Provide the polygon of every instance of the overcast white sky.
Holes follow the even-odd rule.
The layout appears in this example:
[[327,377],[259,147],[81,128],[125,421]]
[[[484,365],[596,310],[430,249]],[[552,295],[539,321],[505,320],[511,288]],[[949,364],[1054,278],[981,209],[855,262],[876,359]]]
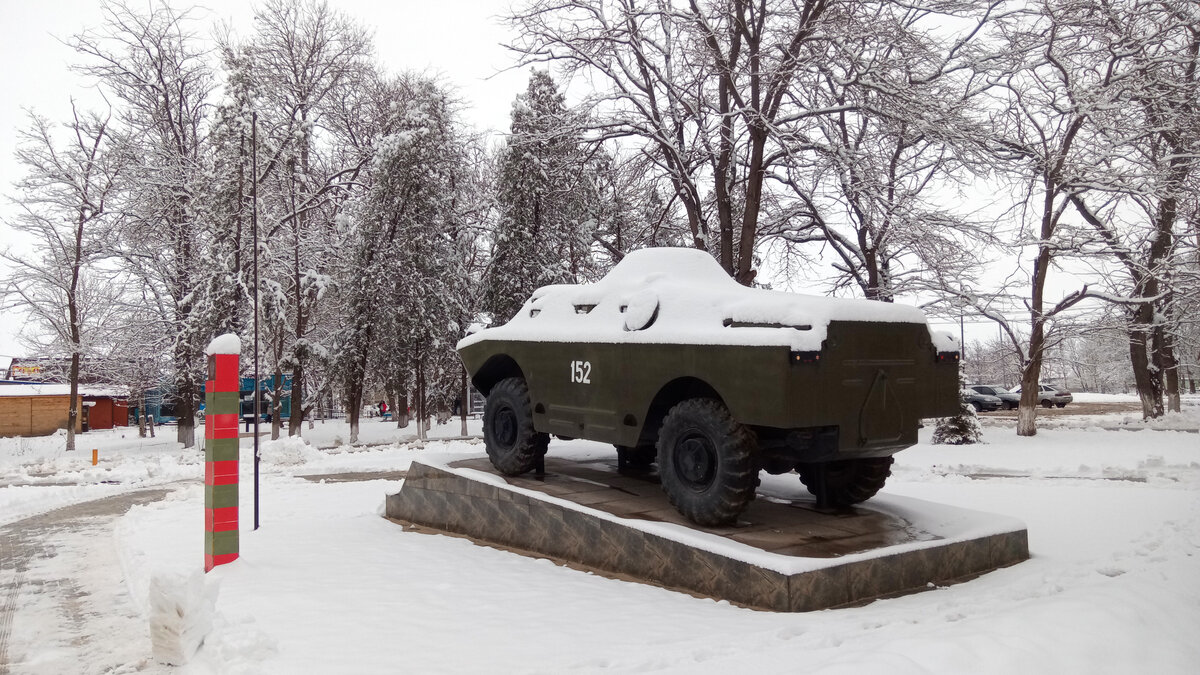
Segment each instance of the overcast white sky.
[[[505,10],[509,3],[483,0],[330,0],[330,4],[374,31],[377,61],[391,71],[412,70],[438,75],[457,89],[466,106],[465,117],[479,129],[507,130],[512,99],[525,88],[528,73],[508,70],[513,60],[501,44],[507,41],[508,30],[495,16]],[[97,0],[0,0],[0,81],[0,195],[0,217],[9,217],[14,211],[8,200],[14,183],[23,172],[13,159],[17,130],[26,126],[26,107],[55,121],[69,116],[71,98],[90,106],[98,100],[88,83],[68,70],[75,54],[60,42],[88,27],[98,26],[102,18]],[[251,34],[252,4],[243,0],[202,0],[197,16],[230,21],[241,36]],[[7,366],[7,357],[24,355],[14,337],[22,327],[24,318],[7,311],[0,323],[0,366]],[[0,247],[12,243],[13,233],[0,225]],[[196,32],[209,35],[202,21]],[[187,2],[173,2],[177,8],[187,7]]]
[[[528,72],[511,70],[512,56],[503,46],[510,34],[497,16],[508,8],[510,0],[330,0],[330,4],[374,31],[377,62],[392,71],[413,70],[439,75],[457,89],[466,107],[465,118],[479,129],[507,130],[512,100],[526,86]],[[7,66],[0,70],[0,196],[0,220],[15,213],[8,199],[21,172],[13,158],[17,130],[27,125],[24,108],[30,108],[53,120],[64,120],[69,113],[72,96],[85,106],[97,104],[98,98],[88,82],[69,71],[76,55],[61,42],[85,28],[99,26],[101,14],[97,0],[0,0],[0,62]],[[244,0],[203,0],[196,32],[209,35],[209,25],[226,19],[240,35],[251,34],[252,4]],[[7,357],[26,355],[14,337],[24,326],[24,316],[8,311],[0,320],[0,367],[7,365]],[[967,321],[967,341],[996,337],[994,323]],[[13,243],[13,233],[0,224],[0,247]],[[957,322],[932,321],[939,329],[958,332]],[[174,2],[177,8],[186,7],[185,2]]]

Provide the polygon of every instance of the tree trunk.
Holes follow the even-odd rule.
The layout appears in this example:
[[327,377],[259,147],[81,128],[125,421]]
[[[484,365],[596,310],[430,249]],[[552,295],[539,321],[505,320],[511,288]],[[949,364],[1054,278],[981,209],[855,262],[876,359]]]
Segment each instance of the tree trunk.
[[360,422],[360,416],[362,405],[362,385],[360,381],[357,387],[347,387],[346,398],[347,414],[350,430],[350,436],[349,441],[352,445],[358,441]]
[[461,401],[460,406],[460,435],[466,437],[468,432],[467,427],[467,410],[469,406],[469,390],[467,382],[467,374],[465,367],[462,372]]
[[277,365],[273,376],[271,410],[271,440],[279,440],[281,428],[282,392],[282,373],[280,367]]
[[140,402],[138,405],[138,416],[139,438],[146,438],[147,434],[146,413],[146,405],[145,392],[143,391],[140,395]]
[[1151,325],[1153,318],[1153,308],[1148,302],[1138,306],[1128,328],[1128,335],[1131,363],[1138,395],[1142,406],[1144,420],[1163,416],[1163,386],[1161,363],[1156,363],[1157,359],[1154,347],[1154,329]]
[[302,390],[302,384],[304,369],[301,361],[298,358],[296,364],[293,368],[293,377],[290,396],[291,410],[288,426],[288,436],[301,436],[301,427],[304,417]]
[[423,370],[423,364],[419,364],[417,369],[416,380],[416,399],[417,435],[418,439],[423,441],[427,439],[427,430],[428,424],[427,413],[425,403],[426,399],[425,384],[425,378]]
[[185,449],[195,447],[195,402],[196,398],[195,385],[186,373],[183,378],[176,378],[178,387],[176,408],[177,428],[177,441],[181,443]]
[[72,354],[69,381],[69,398],[68,419],[66,443],[66,451],[71,452],[75,450],[75,431],[79,413],[78,389],[79,381],[80,357],[78,350]]
[[1176,413],[1181,412],[1181,402],[1179,364],[1174,345],[1174,338],[1164,330],[1160,359],[1164,368],[1164,380],[1167,410]]
[[1035,323],[1030,339],[1030,359],[1022,370],[1021,387],[1021,399],[1019,404],[1017,432],[1018,436],[1033,436],[1037,434],[1036,419],[1040,395],[1039,386],[1044,347],[1044,326],[1040,323]]
[[410,422],[408,411],[409,405],[407,393],[397,393],[396,406],[394,416],[396,420],[397,428],[406,428]]

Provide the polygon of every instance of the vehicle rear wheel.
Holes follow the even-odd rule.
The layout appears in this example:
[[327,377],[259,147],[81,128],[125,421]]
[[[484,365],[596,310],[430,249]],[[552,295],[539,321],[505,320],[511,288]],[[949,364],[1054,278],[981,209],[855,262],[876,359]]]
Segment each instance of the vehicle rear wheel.
[[535,467],[538,457],[545,454],[549,441],[548,434],[536,432],[534,428],[528,388],[523,378],[506,378],[493,386],[486,399],[483,422],[486,451],[494,467],[504,475],[521,475]]
[[866,458],[843,460],[821,463],[801,464],[797,468],[801,481],[812,494],[816,496],[820,505],[831,507],[845,507],[865,501],[874,496],[884,485],[890,473],[894,458],[890,456],[881,458]]
[[675,405],[664,419],[658,438],[658,469],[663,488],[673,506],[683,515],[697,524],[711,526],[732,523],[754,497],[758,479],[755,459],[756,439],[751,431],[735,420],[723,404],[712,399],[690,399]]
[[1041,405],[1046,408],[1052,408],[1054,404],[1053,403],[1050,399],[1044,399],[1041,401]]
[[1055,405],[1059,408],[1064,408],[1066,404],[1067,403],[1056,403]]

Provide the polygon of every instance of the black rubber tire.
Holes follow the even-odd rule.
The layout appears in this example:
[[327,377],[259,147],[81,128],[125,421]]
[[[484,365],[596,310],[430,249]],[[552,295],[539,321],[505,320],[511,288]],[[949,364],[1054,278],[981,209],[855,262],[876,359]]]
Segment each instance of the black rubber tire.
[[1045,399],[1040,402],[1043,407],[1048,409],[1053,407],[1054,403],[1049,399]]
[[797,468],[801,481],[812,494],[816,496],[819,504],[831,507],[845,507],[868,500],[882,489],[889,475],[894,458],[890,456],[881,458],[865,458],[842,460],[823,463],[801,464]]
[[976,402],[971,402],[971,406],[974,408],[977,413],[983,411],[982,405],[980,403]]
[[702,526],[714,526],[732,523],[754,497],[758,481],[756,457],[757,440],[753,432],[735,420],[723,404],[712,399],[690,399],[674,405],[665,417],[658,437],[658,471],[663,488],[673,506],[688,519]]
[[1061,409],[1061,408],[1065,408],[1066,403],[1056,403],[1055,406]]
[[533,469],[539,457],[545,454],[549,441],[549,435],[534,430],[528,387],[522,378],[506,378],[492,387],[486,399],[483,420],[486,451],[494,467],[503,474],[513,476],[525,473]]

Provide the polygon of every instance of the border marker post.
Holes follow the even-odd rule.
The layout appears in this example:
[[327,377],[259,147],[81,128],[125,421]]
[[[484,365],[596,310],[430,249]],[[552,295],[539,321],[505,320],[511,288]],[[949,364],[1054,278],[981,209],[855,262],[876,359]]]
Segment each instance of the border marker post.
[[240,390],[239,368],[240,340],[234,333],[216,337],[205,350],[207,358],[205,433],[205,561],[205,571],[211,571],[215,566],[228,563],[238,558],[239,546],[238,504],[239,454],[238,421],[240,410]]

